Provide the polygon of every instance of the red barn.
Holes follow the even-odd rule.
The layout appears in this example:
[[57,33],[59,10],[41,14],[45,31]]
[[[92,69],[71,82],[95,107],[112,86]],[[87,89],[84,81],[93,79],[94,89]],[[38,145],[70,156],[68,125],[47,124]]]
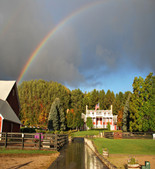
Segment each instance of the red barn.
[[17,88],[16,81],[0,81],[0,132],[18,132],[20,131],[20,127],[21,123],[18,116],[19,116],[20,109],[20,105],[19,101]]

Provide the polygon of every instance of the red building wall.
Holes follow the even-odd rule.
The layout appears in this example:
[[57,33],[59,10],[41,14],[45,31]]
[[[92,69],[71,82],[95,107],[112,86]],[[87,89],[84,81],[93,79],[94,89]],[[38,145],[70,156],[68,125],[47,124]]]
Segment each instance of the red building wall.
[[20,107],[19,108],[18,96],[16,84],[15,84],[12,89],[7,99],[7,101],[18,117],[19,117]]
[[0,132],[2,132],[1,129],[2,121],[2,117],[0,115]]
[[3,120],[3,132],[19,132],[20,130],[20,124],[18,124],[5,120]]

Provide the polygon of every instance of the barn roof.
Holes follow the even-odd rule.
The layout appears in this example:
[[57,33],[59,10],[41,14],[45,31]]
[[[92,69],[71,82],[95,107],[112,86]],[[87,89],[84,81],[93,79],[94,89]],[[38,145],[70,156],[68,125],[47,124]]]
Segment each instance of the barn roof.
[[19,119],[13,110],[9,105],[7,102],[8,101],[4,101],[0,99],[0,113],[4,119],[15,123],[21,124],[20,120]]
[[7,98],[14,85],[16,82],[17,81],[0,81],[0,99],[5,101]]

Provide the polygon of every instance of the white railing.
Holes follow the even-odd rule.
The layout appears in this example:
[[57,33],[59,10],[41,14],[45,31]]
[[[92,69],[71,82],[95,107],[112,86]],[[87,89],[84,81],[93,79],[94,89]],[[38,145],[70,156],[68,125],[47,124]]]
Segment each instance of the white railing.
[[112,117],[114,116],[110,113],[99,112],[95,112],[93,113],[87,113],[86,116],[89,117],[96,117],[100,116],[105,117]]

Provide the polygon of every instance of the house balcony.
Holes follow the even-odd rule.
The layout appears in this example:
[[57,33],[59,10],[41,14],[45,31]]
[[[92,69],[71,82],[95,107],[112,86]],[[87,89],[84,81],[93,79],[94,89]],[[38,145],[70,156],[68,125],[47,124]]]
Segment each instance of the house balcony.
[[98,112],[94,112],[92,113],[87,113],[86,116],[89,117],[99,117],[112,118],[114,116],[110,113]]

